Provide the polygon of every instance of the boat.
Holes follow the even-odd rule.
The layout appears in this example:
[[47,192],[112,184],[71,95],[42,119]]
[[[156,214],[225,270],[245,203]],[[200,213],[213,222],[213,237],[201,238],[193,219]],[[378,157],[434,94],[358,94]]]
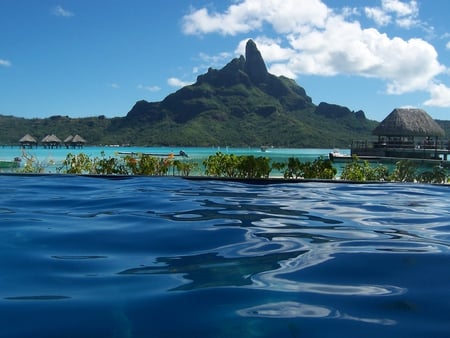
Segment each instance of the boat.
[[329,159],[334,162],[335,161],[346,161],[351,159],[352,157],[352,156],[348,154],[342,153],[337,149],[334,149],[333,151],[329,153]]
[[0,160],[0,169],[10,169],[19,168],[20,166],[21,158],[17,157],[13,160]]
[[158,157],[167,158],[179,157],[188,158],[189,156],[187,153],[182,150],[180,150],[178,154],[174,154],[173,152],[169,153],[157,153],[137,152],[127,152],[123,151],[117,153],[120,155],[125,156],[133,156],[133,157],[142,155]]
[[447,159],[450,152],[449,147],[449,142],[441,139],[445,134],[444,130],[422,109],[406,108],[396,108],[373,130],[373,134],[378,138],[373,141],[352,141],[350,155],[341,154],[337,152],[330,153],[330,159],[333,161],[348,161],[356,157],[363,160],[382,162],[396,162],[400,160],[409,160],[423,164],[428,164],[447,165]]

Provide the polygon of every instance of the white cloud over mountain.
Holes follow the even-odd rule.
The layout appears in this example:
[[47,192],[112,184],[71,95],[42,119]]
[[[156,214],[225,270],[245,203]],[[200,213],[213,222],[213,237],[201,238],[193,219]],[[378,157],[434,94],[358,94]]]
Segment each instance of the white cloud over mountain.
[[[393,37],[375,27],[363,28],[361,21],[354,19],[359,10],[347,8],[340,13],[328,7],[320,0],[241,0],[228,7],[223,13],[211,12],[205,8],[194,10],[184,17],[183,26],[184,33],[203,35],[213,33],[234,36],[240,34],[257,34],[255,40],[271,72],[275,74],[295,78],[303,74],[323,76],[332,76],[341,74],[361,76],[380,79],[386,82],[386,94],[401,94],[422,91],[430,93],[430,98],[424,104],[440,106],[450,106],[449,94],[450,89],[436,78],[448,73],[448,68],[439,62],[437,51],[431,43],[420,37],[410,38]],[[363,8],[366,17],[373,21],[380,27],[392,24],[406,29],[422,25],[419,19],[419,7],[416,1],[382,0],[379,7]],[[244,38],[236,49],[242,54],[246,38]]]

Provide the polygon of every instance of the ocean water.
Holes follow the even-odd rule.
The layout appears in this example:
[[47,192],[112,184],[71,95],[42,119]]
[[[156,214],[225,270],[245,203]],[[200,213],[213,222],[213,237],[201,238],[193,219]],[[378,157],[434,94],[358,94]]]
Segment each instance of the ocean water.
[[251,184],[237,181],[195,180],[176,177],[94,177],[63,175],[0,175],[0,337],[274,337],[450,337],[450,186],[410,184],[353,184],[316,182],[272,184]]

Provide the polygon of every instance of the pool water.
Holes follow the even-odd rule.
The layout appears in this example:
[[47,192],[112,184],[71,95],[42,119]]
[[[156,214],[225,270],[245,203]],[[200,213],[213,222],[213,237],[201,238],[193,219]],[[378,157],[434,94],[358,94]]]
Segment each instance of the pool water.
[[261,184],[203,179],[194,180],[177,177],[96,177],[61,175],[0,175],[0,314],[0,337],[450,337],[450,186],[441,185],[399,184],[347,184],[336,182]]

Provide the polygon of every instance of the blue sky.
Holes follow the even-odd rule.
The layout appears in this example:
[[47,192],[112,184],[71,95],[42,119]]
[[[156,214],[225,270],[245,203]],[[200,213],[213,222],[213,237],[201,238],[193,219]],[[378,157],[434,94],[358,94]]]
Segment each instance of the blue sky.
[[450,11],[450,0],[440,0],[190,0],[0,0],[0,114],[31,118],[65,114],[71,117],[99,116],[116,117],[125,116],[137,100],[159,101],[182,86],[192,83],[210,67],[220,69],[232,59],[244,53],[245,42],[250,38],[255,41],[271,73],[290,77],[303,87],[316,105],[322,101],[346,106],[353,110],[363,110],[368,118],[380,121],[396,107],[417,107],[425,109],[433,118],[450,120],[450,29],[447,16]]

